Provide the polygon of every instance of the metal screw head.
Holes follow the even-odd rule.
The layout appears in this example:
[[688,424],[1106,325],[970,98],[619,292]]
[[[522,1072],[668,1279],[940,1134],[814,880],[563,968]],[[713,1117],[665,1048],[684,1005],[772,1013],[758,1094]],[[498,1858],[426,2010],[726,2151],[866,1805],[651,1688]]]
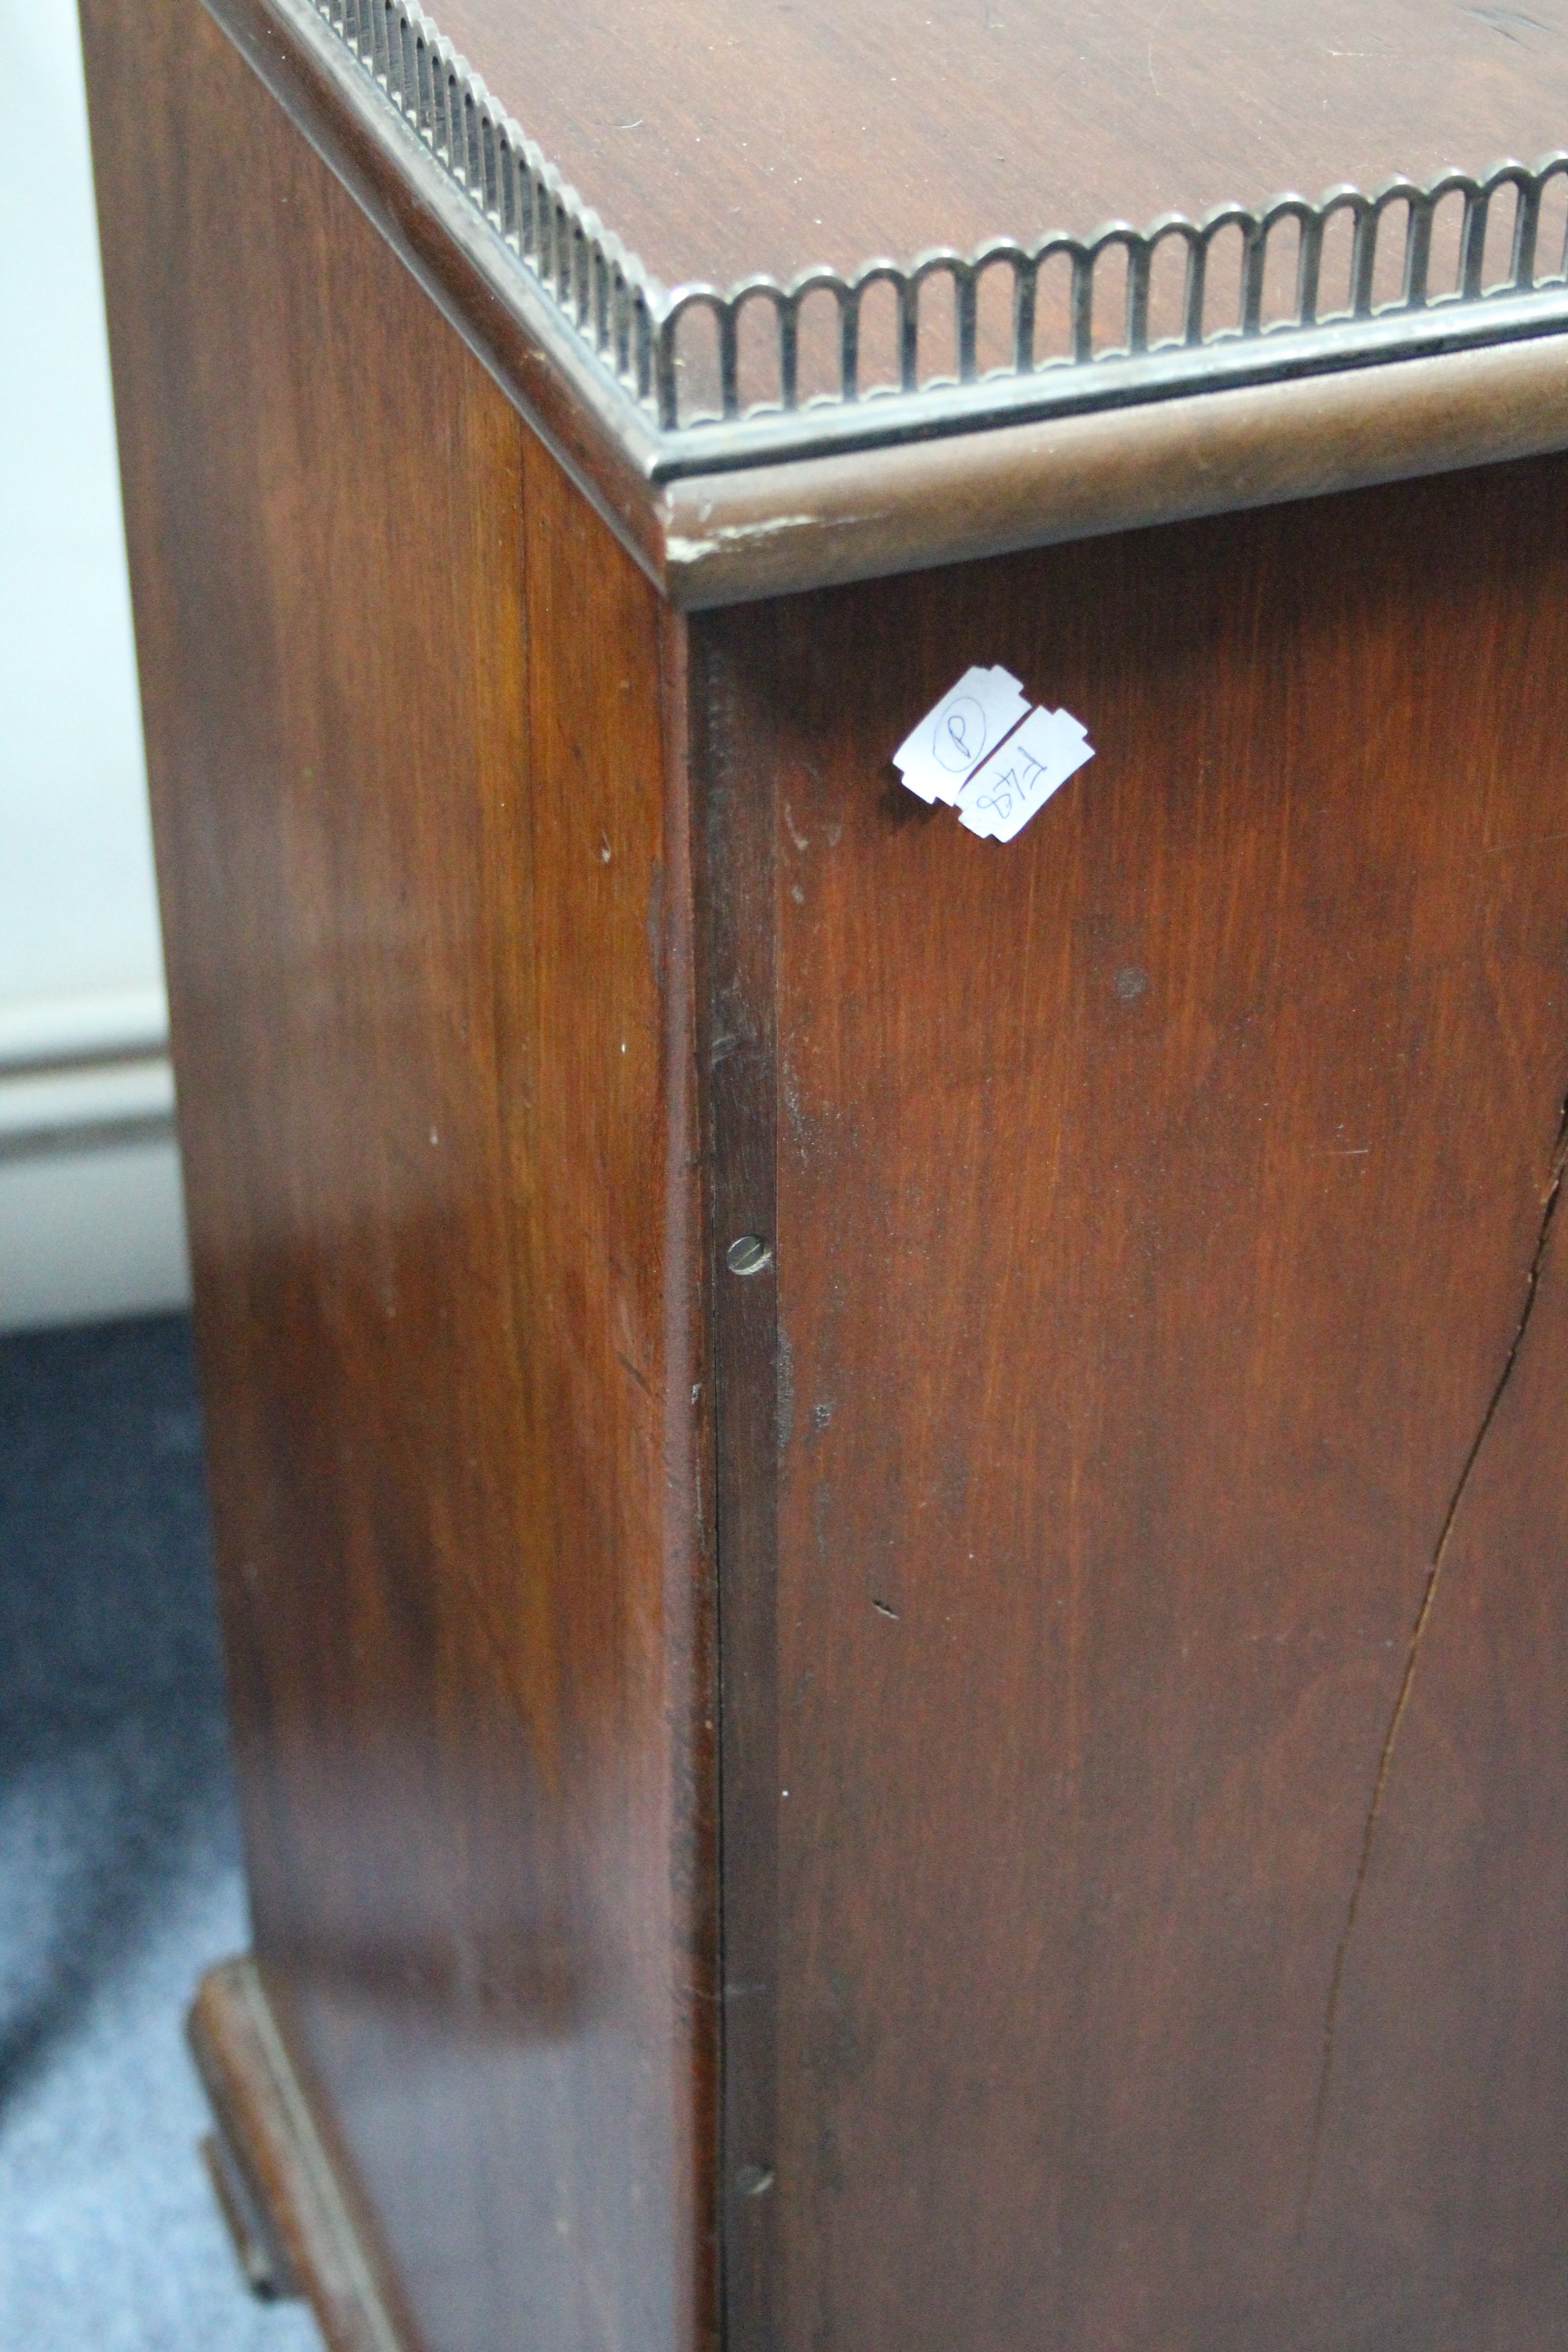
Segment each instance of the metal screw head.
[[773,2186],[774,2175],[770,2168],[752,2163],[742,2166],[736,2174],[735,2186],[742,2197],[754,2197],[766,2193]]
[[726,1252],[726,1265],[730,1271],[739,1276],[747,1276],[760,1273],[771,1264],[773,1255],[771,1245],[759,1234],[743,1234],[731,1242]]

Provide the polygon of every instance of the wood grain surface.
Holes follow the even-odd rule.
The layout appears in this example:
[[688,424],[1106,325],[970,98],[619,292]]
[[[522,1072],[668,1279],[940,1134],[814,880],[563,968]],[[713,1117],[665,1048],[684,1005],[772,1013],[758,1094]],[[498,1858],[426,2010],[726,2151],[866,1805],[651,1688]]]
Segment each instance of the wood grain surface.
[[[731,2352],[1034,2352],[1536,2348],[1568,2330],[1568,1782],[1564,1235],[1551,1229],[1568,1069],[1568,468],[1553,460],[751,608],[694,622],[694,672],[727,715],[721,789],[770,805],[776,1002],[777,1690],[754,1735],[776,1765],[770,1824],[725,1837],[726,1905],[773,1908],[774,2095],[774,2271],[765,2310],[732,2308]],[[969,662],[999,662],[1088,725],[1098,755],[1011,846],[979,842],[899,786],[889,751]]]
[[607,222],[667,284],[828,263],[846,269],[881,253],[904,260],[928,246],[1093,228],[1110,216],[1142,224],[1167,208],[1261,202],[1290,186],[1315,199],[1331,183],[1483,166],[1507,152],[1529,160],[1568,139],[1568,4],[1541,0],[1523,9],[1467,5],[1463,0],[1107,0],[1090,7],[1062,0],[867,0],[852,10],[821,0],[601,0],[570,10],[545,0],[441,0],[430,12],[500,100]]
[[[581,366],[580,341],[561,311],[494,234],[468,194],[409,132],[346,45],[315,20],[313,42],[297,39],[291,20],[264,0],[211,0],[210,13],[427,293],[645,570],[656,574],[660,560],[648,506],[646,464],[652,429],[607,377]],[[127,70],[140,70],[140,51],[127,56]]]
[[715,2288],[710,2189],[716,2070],[710,1575],[698,1494],[703,1387],[689,868],[678,631],[640,574],[194,0],[89,0],[85,24],[128,521],[169,971],[211,1475],[258,1960],[268,2000],[343,2183],[395,2279],[405,2340],[447,2352],[621,2345],[682,2352],[709,2339]]

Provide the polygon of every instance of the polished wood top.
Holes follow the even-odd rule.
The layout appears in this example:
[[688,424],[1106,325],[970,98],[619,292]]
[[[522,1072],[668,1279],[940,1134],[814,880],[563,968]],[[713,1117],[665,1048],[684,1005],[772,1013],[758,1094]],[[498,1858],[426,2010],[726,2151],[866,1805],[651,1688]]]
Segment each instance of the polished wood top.
[[1089,230],[1113,215],[1142,225],[1169,207],[1195,213],[1226,200],[1257,205],[1289,187],[1314,199],[1338,180],[1370,185],[1398,171],[1420,179],[1449,164],[1477,171],[1507,152],[1528,162],[1568,140],[1568,0],[1505,6],[1433,0],[433,0],[428,12],[503,105],[664,284],[827,263],[845,270],[879,252],[902,259],[935,243],[968,247],[987,236]]
[[[1233,0],[1111,0],[1094,10],[975,0],[976,21],[880,0],[837,24],[823,0],[724,17],[721,0],[603,0],[571,27],[548,0],[439,0],[439,24],[415,0],[205,0],[208,9],[666,596],[686,609],[1568,447],[1568,0],[1518,10],[1400,0],[1283,0],[1250,12]],[[1017,240],[917,263],[937,239],[973,249],[988,230]],[[1152,229],[1092,234],[1110,213]],[[816,257],[824,274],[780,283]]]

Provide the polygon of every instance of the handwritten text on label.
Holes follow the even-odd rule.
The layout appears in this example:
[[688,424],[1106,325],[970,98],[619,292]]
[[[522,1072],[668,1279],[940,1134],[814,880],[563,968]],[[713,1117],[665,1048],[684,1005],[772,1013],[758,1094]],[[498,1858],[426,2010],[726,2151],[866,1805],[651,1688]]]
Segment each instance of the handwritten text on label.
[[954,805],[967,776],[1024,717],[1029,707],[1017,680],[1004,669],[972,667],[912,731],[893,756],[907,786],[930,803],[940,800]]
[[929,803],[942,801],[955,807],[964,826],[980,837],[1010,842],[1060,786],[1095,755],[1084,727],[1068,711],[1031,708],[1016,679],[995,665],[990,668],[972,667],[910,733],[893,757],[906,785]]

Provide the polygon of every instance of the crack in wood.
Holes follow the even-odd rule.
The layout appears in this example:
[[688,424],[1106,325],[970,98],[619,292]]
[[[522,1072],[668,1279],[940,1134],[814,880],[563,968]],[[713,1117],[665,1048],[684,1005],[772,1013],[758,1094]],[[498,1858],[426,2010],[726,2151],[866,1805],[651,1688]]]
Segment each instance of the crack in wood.
[[1551,1160],[1535,1247],[1527,1276],[1522,1306],[1508,1351],[1455,1485],[1430,1562],[1407,1646],[1403,1674],[1382,1747],[1345,1917],[1334,1956],[1326,2000],[1321,2059],[1297,2233],[1303,2233],[1317,2183],[1334,2070],[1337,2028],[1347,1960],[1369,1872],[1399,1733],[1412,1697],[1422,1644],[1437,1600],[1447,1550],[1473,1473],[1517,1364],[1536,1303],[1568,1159],[1568,1099],[1564,1099]]

